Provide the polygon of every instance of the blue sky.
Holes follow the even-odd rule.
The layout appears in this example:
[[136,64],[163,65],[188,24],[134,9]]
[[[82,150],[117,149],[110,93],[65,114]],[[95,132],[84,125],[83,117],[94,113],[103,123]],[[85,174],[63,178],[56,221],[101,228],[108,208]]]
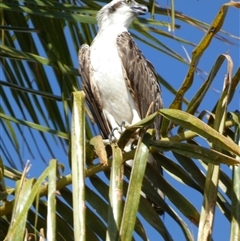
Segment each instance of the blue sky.
[[[155,51],[148,48],[143,44],[139,42],[137,43],[145,56],[153,63],[159,74],[171,84],[175,88],[179,87],[184,79],[188,69],[187,64],[181,64],[170,57]],[[175,0],[175,10],[210,24],[215,17],[221,6],[225,1],[221,0],[203,1],[205,0],[193,1],[183,1]],[[216,39],[213,40],[210,46],[204,54],[199,63],[198,67],[208,74],[219,55],[229,53],[233,60],[234,64],[233,74],[239,66],[240,58],[239,52],[239,40],[230,39],[238,46],[226,44]],[[225,62],[215,79],[202,105],[200,106],[199,111],[206,110],[211,111],[213,107],[220,95],[222,88],[224,76],[227,71],[227,64]],[[173,33],[176,36],[184,38],[197,44],[205,34],[204,32],[177,20],[175,24],[180,24],[181,28]],[[218,208],[216,210],[215,227],[213,233],[214,240],[228,240],[230,231],[229,222],[221,214]],[[175,180],[170,175],[165,174],[166,179],[195,205],[200,212],[202,201],[202,196],[195,191],[189,191],[189,188]],[[223,29],[236,36],[240,36],[240,18],[238,9],[230,8],[226,17]],[[45,169],[45,164],[39,165],[41,157],[31,158],[31,155],[26,151],[26,147],[22,143],[22,155],[25,160],[30,159],[32,167],[29,173],[29,177],[34,177],[39,175]],[[185,57],[184,47],[187,51],[191,58],[192,47],[182,44],[164,37],[159,39],[171,47],[178,53]],[[173,238],[178,241],[185,240],[182,232],[172,219],[165,214],[164,221],[167,227],[171,227],[171,233]],[[193,85],[186,95],[189,101],[206,78],[206,75],[202,74],[195,77]],[[61,162],[66,159],[67,150],[64,150],[61,145],[54,152],[54,157],[49,153],[44,153],[45,157],[58,159]],[[170,105],[174,96],[162,86],[162,94],[166,109]],[[235,96],[230,106],[229,110],[233,111],[239,109],[239,96]],[[156,240],[156,236],[161,240],[156,232],[150,228],[146,228],[149,236],[150,240]],[[182,217],[194,234],[195,239],[197,239],[197,230],[194,225],[189,222],[186,218]],[[169,6],[169,1],[159,1],[160,6],[164,7]],[[21,128],[25,135],[28,136],[28,130],[25,126]],[[171,18],[163,17],[163,21],[170,21]],[[63,174],[68,174],[70,171],[68,167]],[[168,31],[163,26],[161,30]],[[77,58],[76,63],[75,67],[77,68]]]

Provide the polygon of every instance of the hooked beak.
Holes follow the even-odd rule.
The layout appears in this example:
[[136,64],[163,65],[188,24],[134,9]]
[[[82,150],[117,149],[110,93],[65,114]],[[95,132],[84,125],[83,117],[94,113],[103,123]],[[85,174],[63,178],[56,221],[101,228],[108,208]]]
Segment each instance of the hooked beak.
[[131,8],[135,14],[136,13],[138,15],[143,15],[147,14],[148,10],[148,8],[144,5],[138,4],[138,3],[134,1],[134,3],[131,7]]

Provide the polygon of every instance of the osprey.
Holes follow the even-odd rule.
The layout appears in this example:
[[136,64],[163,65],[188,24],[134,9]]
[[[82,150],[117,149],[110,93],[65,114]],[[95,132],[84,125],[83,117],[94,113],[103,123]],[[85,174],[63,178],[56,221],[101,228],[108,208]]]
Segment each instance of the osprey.
[[[148,114],[156,111],[163,107],[161,95],[161,89],[157,80],[157,74],[153,66],[143,55],[139,49],[127,29],[136,16],[145,14],[149,11],[146,6],[138,4],[133,0],[113,0],[99,11],[97,15],[97,20],[99,29],[97,34],[90,47],[86,44],[82,45],[79,52],[79,70],[82,79],[84,92],[91,111],[95,120],[98,124],[103,135],[106,139],[111,133],[117,140],[120,136],[120,132],[124,122],[126,126],[134,124],[142,119]],[[156,139],[159,139],[159,135],[161,122],[160,116],[155,119],[154,127],[156,130]],[[154,159],[152,165],[158,168],[157,163]]]

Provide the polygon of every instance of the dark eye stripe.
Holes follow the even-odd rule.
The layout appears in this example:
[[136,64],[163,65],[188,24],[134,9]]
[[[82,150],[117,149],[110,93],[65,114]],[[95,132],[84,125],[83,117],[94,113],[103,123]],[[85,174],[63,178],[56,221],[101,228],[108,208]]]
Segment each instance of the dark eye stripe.
[[109,8],[109,12],[110,14],[113,13],[121,6],[123,2],[121,1],[119,2],[118,2],[113,5]]

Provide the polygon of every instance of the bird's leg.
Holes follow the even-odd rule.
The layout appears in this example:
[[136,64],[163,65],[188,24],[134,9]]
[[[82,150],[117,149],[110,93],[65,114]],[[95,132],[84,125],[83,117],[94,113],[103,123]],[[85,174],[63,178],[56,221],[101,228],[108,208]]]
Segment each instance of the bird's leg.
[[139,137],[138,134],[135,136],[133,137],[137,137],[136,138],[132,140],[131,145],[131,150],[132,150],[136,149],[138,140],[137,138]]
[[107,144],[114,142],[116,142],[120,137],[119,128],[120,130],[120,128],[112,114],[111,114],[105,109],[103,109],[103,112],[106,119],[109,123],[111,129],[112,128],[111,132],[110,133],[108,136],[109,140],[108,138],[109,143]]
[[126,121],[122,121],[122,123],[120,125],[120,130],[119,130],[121,134],[123,133],[126,128],[125,129],[126,125]]
[[122,121],[120,125],[121,126],[115,127],[114,127],[108,137],[109,139],[109,141],[110,143],[115,142],[119,139],[121,134],[123,133],[126,128],[125,127],[129,125],[126,121]]
[[[108,136],[109,142],[112,143],[117,141],[118,140],[120,136],[119,132],[119,128],[118,127],[114,127],[116,128],[113,128],[111,132]],[[115,132],[118,134],[113,133]]]

